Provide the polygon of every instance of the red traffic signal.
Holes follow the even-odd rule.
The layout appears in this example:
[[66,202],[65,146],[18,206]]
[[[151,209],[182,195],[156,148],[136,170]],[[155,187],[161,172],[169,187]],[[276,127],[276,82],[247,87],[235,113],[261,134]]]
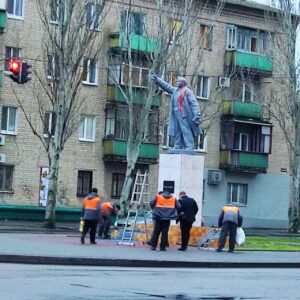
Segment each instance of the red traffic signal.
[[22,67],[22,63],[20,59],[16,58],[11,58],[8,62],[8,67],[11,72],[15,75],[18,75],[20,72]]

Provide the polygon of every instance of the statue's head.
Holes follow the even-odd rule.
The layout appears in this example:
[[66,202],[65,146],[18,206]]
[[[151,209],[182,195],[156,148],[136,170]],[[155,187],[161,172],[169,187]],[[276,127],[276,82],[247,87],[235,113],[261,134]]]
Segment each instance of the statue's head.
[[186,78],[182,77],[178,77],[176,81],[176,86],[179,88],[181,88],[187,85],[187,82]]

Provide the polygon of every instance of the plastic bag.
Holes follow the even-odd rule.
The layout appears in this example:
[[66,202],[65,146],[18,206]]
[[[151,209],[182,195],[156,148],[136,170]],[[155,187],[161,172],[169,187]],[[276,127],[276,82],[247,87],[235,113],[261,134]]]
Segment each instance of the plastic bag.
[[240,227],[237,228],[236,239],[236,244],[239,245],[243,245],[241,244],[245,243],[245,235],[244,230]]

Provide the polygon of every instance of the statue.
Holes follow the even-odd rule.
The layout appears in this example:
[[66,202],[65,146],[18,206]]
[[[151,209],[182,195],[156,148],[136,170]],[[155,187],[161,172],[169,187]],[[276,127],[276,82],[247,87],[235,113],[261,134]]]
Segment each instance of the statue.
[[154,81],[155,84],[168,93],[171,94],[171,99],[169,115],[169,120],[168,135],[174,137],[174,150],[183,150],[194,151],[194,137],[201,135],[200,118],[200,110],[199,105],[196,99],[191,90],[187,88],[187,80],[183,77],[178,77],[176,84],[177,87],[174,87],[158,77],[155,73],[151,72],[149,75],[149,78]]

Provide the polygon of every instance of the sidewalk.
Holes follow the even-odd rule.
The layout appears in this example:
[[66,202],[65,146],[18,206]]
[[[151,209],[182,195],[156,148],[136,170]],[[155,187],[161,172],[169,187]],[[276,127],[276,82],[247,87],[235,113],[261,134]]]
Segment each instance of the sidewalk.
[[60,265],[110,266],[143,267],[148,267],[197,268],[201,267],[210,268],[300,268],[300,252],[277,252],[239,251],[233,254],[230,254],[226,252],[220,253],[208,250],[200,250],[195,247],[189,247],[188,251],[184,252],[177,251],[178,246],[170,247],[167,252],[151,251],[148,246],[141,243],[136,243],[135,247],[117,245],[117,240],[98,240],[98,245],[90,245],[88,236],[85,245],[80,244],[79,234],[74,232],[66,233],[45,234],[37,233],[14,233],[0,232],[0,262],[5,263],[55,264]]

